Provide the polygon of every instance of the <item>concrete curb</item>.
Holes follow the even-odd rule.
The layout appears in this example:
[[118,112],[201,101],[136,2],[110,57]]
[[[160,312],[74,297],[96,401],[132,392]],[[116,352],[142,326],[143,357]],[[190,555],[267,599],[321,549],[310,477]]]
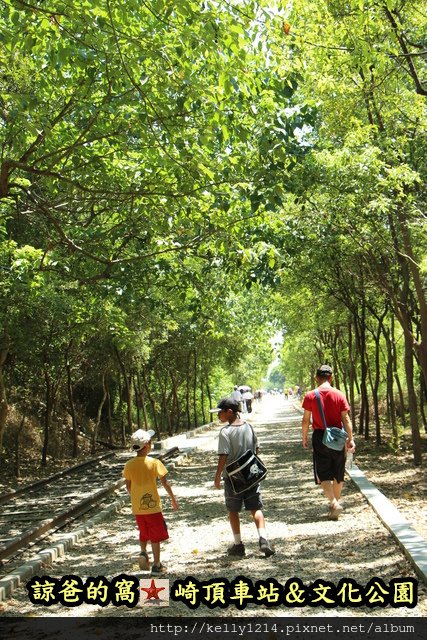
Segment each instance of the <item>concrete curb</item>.
[[14,572],[3,577],[0,581],[0,602],[7,598],[15,590],[30,579],[39,569],[44,568],[44,565],[49,565],[57,559],[62,556],[92,529],[101,522],[107,519],[121,508],[128,503],[128,495],[121,497],[106,509],[100,512],[81,527],[67,534],[60,540],[51,547],[42,551],[31,560],[17,568]]
[[383,523],[398,543],[408,559],[412,564],[420,578],[427,584],[427,543],[425,539],[417,533],[413,526],[407,522],[400,512],[384,494],[383,494],[371,483],[357,466],[353,464],[352,468],[347,470],[347,473]]
[[[381,521],[390,532],[403,551],[405,555],[411,563],[419,577],[427,584],[427,542],[402,515],[392,502],[371,483],[357,466],[353,465],[350,469],[345,469],[348,475],[373,509]],[[303,414],[302,409],[295,405],[293,405],[296,410]]]
[[160,441],[154,441],[154,450],[157,450],[161,448],[169,449],[176,446],[183,446],[186,442],[189,439],[200,433],[207,431],[214,428],[214,423],[212,422],[177,435],[168,437]]
[[[403,517],[397,508],[371,483],[355,464],[346,472],[397,542],[414,568],[419,577],[427,584],[427,543]],[[42,551],[36,557],[19,567],[13,572],[0,580],[0,602],[5,599],[17,588],[29,580],[42,566],[50,564],[63,555],[98,524],[108,518],[128,503],[129,498],[127,494],[118,499],[111,505],[88,521],[85,525],[66,535],[53,546]],[[181,446],[190,438],[202,431],[206,431],[214,425],[204,425],[195,430],[173,437],[181,439]],[[184,461],[195,447],[191,445],[188,450],[184,452],[173,462],[167,465],[168,469],[172,470]],[[169,447],[179,445],[167,443]]]
[[[0,603],[13,593],[17,588],[25,583],[42,568],[46,565],[50,565],[58,558],[62,556],[88,533],[98,524],[107,519],[113,514],[120,510],[126,504],[128,504],[129,498],[127,494],[119,498],[111,505],[89,520],[86,524],[67,534],[50,548],[46,548],[38,554],[31,560],[20,566],[16,570],[0,579]],[[199,433],[213,428],[214,424],[211,423],[197,428],[189,432],[164,440],[160,443],[163,447],[170,448],[173,446],[183,445],[188,439]],[[183,452],[174,462],[166,463],[168,470],[172,470],[186,459],[194,447],[190,447],[188,451]]]

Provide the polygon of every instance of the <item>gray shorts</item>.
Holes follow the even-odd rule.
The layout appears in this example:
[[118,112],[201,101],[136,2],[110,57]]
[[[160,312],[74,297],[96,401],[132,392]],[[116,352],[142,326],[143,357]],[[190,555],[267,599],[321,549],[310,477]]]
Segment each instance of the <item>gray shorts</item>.
[[250,489],[238,495],[233,493],[231,482],[225,476],[224,481],[224,488],[225,504],[229,512],[240,512],[244,503],[245,510],[253,511],[263,509],[263,504],[260,489],[260,483]]

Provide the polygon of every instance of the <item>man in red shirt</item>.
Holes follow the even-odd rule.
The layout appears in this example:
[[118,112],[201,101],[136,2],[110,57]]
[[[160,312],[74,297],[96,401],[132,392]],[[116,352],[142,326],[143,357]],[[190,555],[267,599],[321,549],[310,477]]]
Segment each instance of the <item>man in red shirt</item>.
[[347,399],[343,393],[331,385],[332,377],[332,368],[328,365],[323,365],[316,371],[316,379],[327,426],[344,427],[348,435],[344,450],[338,451],[328,448],[322,442],[324,431],[324,426],[314,389],[305,395],[302,405],[304,412],[302,423],[302,444],[304,448],[308,449],[308,432],[312,415],[312,434],[313,462],[315,482],[320,485],[329,502],[329,519],[338,520],[342,508],[339,502],[343,485],[346,455],[347,451],[354,452],[355,448],[352,431],[352,427],[348,412],[350,408]]

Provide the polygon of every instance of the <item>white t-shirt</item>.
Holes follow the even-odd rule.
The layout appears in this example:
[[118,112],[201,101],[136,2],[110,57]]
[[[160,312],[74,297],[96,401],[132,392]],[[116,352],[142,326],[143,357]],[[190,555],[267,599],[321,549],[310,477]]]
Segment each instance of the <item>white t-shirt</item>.
[[[229,425],[222,428],[219,435],[218,446],[218,455],[224,454],[227,455],[227,459],[226,464],[229,464],[243,455],[249,448],[255,452],[258,445],[257,437],[249,423],[246,422],[239,426]],[[226,476],[226,472],[224,468],[224,473]]]

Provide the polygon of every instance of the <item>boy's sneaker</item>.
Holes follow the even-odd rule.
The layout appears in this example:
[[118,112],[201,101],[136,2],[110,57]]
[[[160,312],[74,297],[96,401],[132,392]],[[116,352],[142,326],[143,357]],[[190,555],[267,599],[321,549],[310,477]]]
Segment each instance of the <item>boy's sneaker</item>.
[[138,561],[140,569],[143,570],[148,570],[150,566],[149,559],[148,555],[146,551],[141,551],[141,552],[138,557]]
[[157,564],[159,565],[154,564],[152,565],[151,570],[151,575],[158,575],[166,572],[167,570],[167,568],[161,563]]
[[245,555],[245,548],[243,543],[238,543],[240,544],[235,544],[230,547],[227,551],[227,555],[229,556],[240,557],[244,557]]
[[275,551],[268,540],[260,536],[259,541],[259,545],[260,549],[265,555],[265,557],[269,557],[275,554]]

